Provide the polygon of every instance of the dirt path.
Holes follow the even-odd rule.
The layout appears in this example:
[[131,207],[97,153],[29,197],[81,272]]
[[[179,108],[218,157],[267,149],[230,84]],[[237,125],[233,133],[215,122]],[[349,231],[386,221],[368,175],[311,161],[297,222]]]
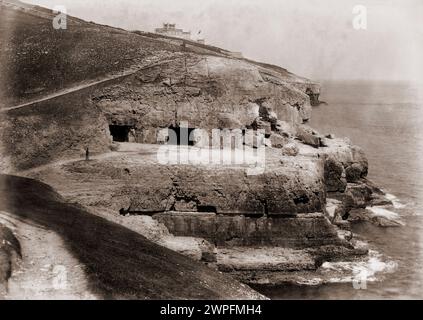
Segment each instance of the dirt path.
[[175,59],[168,59],[170,60],[165,60],[158,63],[155,63],[144,66],[135,66],[128,69],[117,74],[112,75],[104,78],[100,80],[92,81],[83,83],[74,87],[61,90],[38,99],[34,100],[11,107],[1,108],[0,112],[4,112],[29,106],[38,103],[46,101],[81,90],[90,87],[110,81],[129,76],[137,72],[158,66],[172,61]]
[[[0,175],[0,209],[14,226],[19,238],[22,242],[23,259],[22,274],[15,274],[10,286],[10,299],[27,297],[49,299],[69,298],[76,299],[84,298],[121,299],[260,299],[264,297],[243,284],[204,265],[175,252],[155,244],[136,232],[88,212],[84,207],[66,202],[53,188],[36,180],[7,175]],[[68,282],[67,286],[60,286],[63,270],[67,276]]]
[[14,270],[8,284],[8,293],[4,298],[13,300],[32,299],[38,300],[67,299],[75,300],[84,299],[98,299],[95,295],[90,293],[88,280],[84,270],[84,265],[79,262],[66,247],[62,238],[55,232],[47,229],[37,224],[18,218],[7,212],[0,211],[0,221],[4,223],[15,232],[20,242],[22,250],[22,260],[17,270]]
[[[150,153],[153,155],[155,155],[159,146],[157,145],[152,145],[133,143],[118,143],[119,147],[117,151],[112,151],[95,155],[94,156],[90,156],[90,160],[102,160],[106,159],[120,156],[125,155],[132,155]],[[53,162],[40,166],[25,170],[15,171],[10,172],[11,174],[15,174],[20,176],[31,177],[31,174],[34,173],[40,172],[46,169],[50,169],[57,168],[64,165],[83,160],[82,156],[75,158],[71,158],[60,160]]]

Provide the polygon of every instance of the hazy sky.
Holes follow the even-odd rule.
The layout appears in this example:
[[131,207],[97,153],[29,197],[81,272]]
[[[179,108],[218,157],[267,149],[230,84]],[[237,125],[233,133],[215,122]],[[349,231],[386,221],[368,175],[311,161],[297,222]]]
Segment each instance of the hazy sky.
[[[295,73],[314,79],[354,79],[423,80],[423,1],[419,0],[251,0],[47,0],[25,0],[28,2],[52,8],[56,5],[66,5],[69,14],[88,20],[134,30],[152,31],[163,22],[173,22],[196,35],[200,30],[208,43],[235,51],[240,51],[247,57],[280,65]],[[354,5],[366,5],[368,12],[368,23],[367,30],[355,30],[352,25]]]

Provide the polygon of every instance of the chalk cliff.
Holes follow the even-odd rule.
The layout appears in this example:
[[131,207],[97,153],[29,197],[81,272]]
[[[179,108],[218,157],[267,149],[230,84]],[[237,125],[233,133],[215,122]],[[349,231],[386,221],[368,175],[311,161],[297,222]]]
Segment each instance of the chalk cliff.
[[[260,271],[261,263],[245,268],[245,254],[254,256],[250,248],[259,246],[276,250],[308,250],[305,258],[296,264],[295,260],[304,254],[289,254],[293,261],[281,263],[284,253],[275,253],[270,270],[275,273],[289,270],[316,269],[323,261],[367,253],[365,249],[357,247],[345,219],[351,209],[361,207],[370,201],[375,190],[367,184],[368,161],[361,149],[342,139],[321,135],[307,125],[313,106],[319,103],[320,88],[318,84],[293,74],[282,68],[237,57],[222,49],[140,32],[135,33],[87,22],[73,18],[68,21],[68,30],[54,30],[51,25],[52,13],[47,9],[1,0],[0,89],[1,169],[6,172],[29,176],[49,184],[68,200],[83,205],[96,214],[110,214],[110,218],[143,234],[143,230],[131,216],[120,218],[119,213],[152,217],[163,228],[176,237],[203,239],[202,253],[210,253],[210,247],[216,249],[218,258],[200,254],[198,258],[216,263],[215,267],[225,271],[242,271],[241,281],[254,282],[252,275]],[[248,166],[237,164],[165,164],[158,161],[157,154],[166,141],[162,135],[163,129],[191,131],[202,128],[211,138],[213,129],[239,130],[243,141],[237,150],[264,150],[263,173],[247,174]],[[176,152],[202,149],[209,145],[192,142],[193,146],[175,146]],[[249,130],[255,132],[255,142],[248,143],[242,135]],[[91,161],[79,161],[86,146],[91,151]],[[226,258],[233,252],[240,256],[238,262]],[[263,137],[259,139],[258,131],[263,129]]]

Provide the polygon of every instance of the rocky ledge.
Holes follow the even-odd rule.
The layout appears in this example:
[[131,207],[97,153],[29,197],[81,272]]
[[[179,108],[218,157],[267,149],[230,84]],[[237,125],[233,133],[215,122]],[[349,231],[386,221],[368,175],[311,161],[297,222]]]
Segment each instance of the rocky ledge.
[[[77,216],[69,231],[58,222],[59,232],[71,233],[69,239],[72,249],[78,243],[82,257],[90,262],[92,231],[105,231],[101,239],[117,252],[115,261],[122,269],[102,279],[108,288],[115,276],[121,276],[127,265],[133,267],[131,240],[151,258],[146,269],[151,271],[164,265],[163,273],[169,281],[161,284],[168,289],[178,277],[172,265],[162,263],[170,256],[181,265],[177,270],[185,274],[184,285],[195,278],[200,284],[209,270],[200,263],[193,264],[197,277],[186,275],[192,261],[161,248],[165,246],[217,269],[229,272],[248,283],[281,283],[300,275],[314,275],[325,261],[352,259],[367,252],[350,231],[351,220],[363,219],[389,226],[374,206],[390,204],[383,193],[367,180],[368,162],[362,150],[346,140],[320,134],[307,125],[313,106],[319,104],[320,87],[317,83],[293,74],[283,68],[242,58],[222,49],[140,32],[130,32],[70,18],[68,32],[58,34],[51,27],[52,11],[15,2],[14,6],[0,0],[2,18],[6,21],[0,55],[4,57],[0,82],[9,85],[0,87],[0,171],[33,178],[49,184],[70,202],[85,206],[75,211],[62,201],[55,203],[60,209],[66,208]],[[49,203],[28,198],[21,189],[4,188],[3,193],[37,208],[47,224],[62,217],[46,209]],[[141,292],[138,297],[174,297],[157,292],[156,274],[147,274],[143,282],[150,281],[152,292]],[[6,266],[0,281],[10,273],[10,247],[0,247],[1,267]],[[102,246],[96,246],[106,258],[98,259],[98,274],[110,269],[110,257]],[[186,159],[192,154],[197,161],[162,162],[158,157],[163,147],[168,159]],[[24,186],[36,186],[37,182],[8,177],[7,181],[16,180]],[[226,141],[230,144],[211,148],[207,140]],[[79,219],[83,218],[100,227],[87,230]],[[57,66],[61,66],[66,77],[57,83]],[[88,146],[91,157],[89,161],[81,161],[81,155]],[[227,281],[215,272],[209,283]],[[44,48],[41,68],[37,59],[40,47]],[[176,145],[167,145],[172,132],[176,135]],[[241,155],[244,161],[235,163],[230,159]],[[122,278],[128,288],[137,283]],[[186,297],[192,297],[190,288],[183,288]],[[177,296],[182,287],[177,285],[172,292]],[[11,234],[1,228],[0,238]],[[81,223],[81,230],[74,230],[74,222]],[[78,39],[77,51],[72,51],[74,40]],[[121,238],[110,236],[117,229]],[[192,138],[181,143],[184,134]],[[235,135],[225,140],[227,131]],[[218,162],[209,161],[216,154]],[[81,242],[81,234],[89,240]],[[143,259],[136,259],[142,268]],[[204,132],[208,139],[201,139]]]
[[[283,144],[265,147],[265,160],[264,171],[258,174],[248,175],[249,166],[244,165],[199,163],[191,164],[167,164],[159,163],[157,156],[163,146],[132,143],[117,144],[113,152],[95,157],[89,161],[73,160],[29,171],[28,175],[50,184],[69,201],[84,205],[93,213],[118,223],[143,235],[152,241],[207,264],[212,268],[231,273],[243,282],[250,284],[265,284],[302,283],[307,277],[312,279],[324,262],[356,259],[366,255],[369,250],[360,241],[356,241],[350,229],[349,215],[353,212],[373,204],[389,203],[380,190],[366,180],[368,165],[364,153],[346,140],[321,135],[305,126],[300,135],[296,129],[285,124],[293,134],[280,130],[279,135],[284,138]],[[169,155],[202,150],[200,147],[174,146],[168,149]],[[312,145],[309,141],[317,141],[318,145]]]

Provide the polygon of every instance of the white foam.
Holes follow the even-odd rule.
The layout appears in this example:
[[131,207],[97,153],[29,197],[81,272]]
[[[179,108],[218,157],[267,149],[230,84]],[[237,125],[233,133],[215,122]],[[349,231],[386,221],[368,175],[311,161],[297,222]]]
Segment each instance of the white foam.
[[316,278],[308,279],[301,277],[295,282],[300,285],[315,286],[321,285],[323,282],[321,278]]
[[366,211],[367,210],[371,213],[373,217],[376,217],[383,218],[389,221],[396,223],[396,224],[401,226],[405,226],[405,223],[402,222],[399,214],[395,212],[388,210],[384,207],[376,206],[372,207],[366,207]]
[[384,261],[381,254],[373,250],[369,250],[369,254],[368,259],[364,261],[342,262],[326,262],[321,266],[323,273],[334,272],[339,273],[329,279],[328,282],[333,283],[348,283],[364,278],[369,282],[374,282],[378,280],[377,275],[384,273],[393,273],[397,268],[397,263],[393,261]]
[[400,209],[405,207],[407,205],[402,204],[398,198],[395,195],[387,193],[386,192],[385,196],[387,199],[391,201],[395,209]]
[[400,217],[398,213],[388,210],[382,207],[375,206],[373,207],[367,207],[366,209],[372,212],[374,216],[379,217],[383,217],[389,220],[396,220],[400,219]]

